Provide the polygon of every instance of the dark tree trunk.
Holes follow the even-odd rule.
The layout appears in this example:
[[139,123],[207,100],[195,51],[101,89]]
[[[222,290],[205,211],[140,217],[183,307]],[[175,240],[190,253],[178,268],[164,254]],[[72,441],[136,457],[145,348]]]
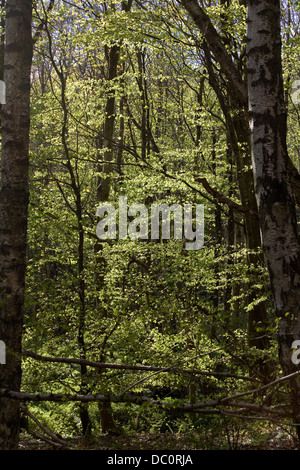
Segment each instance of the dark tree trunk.
[[[100,204],[109,200],[111,185],[111,176],[113,168],[112,164],[115,152],[114,143],[113,141],[115,128],[115,120],[116,94],[113,84],[106,101],[105,112],[105,119],[100,148],[103,152],[103,164],[99,163],[98,168],[102,175],[98,180],[97,185],[97,202]],[[121,43],[107,47],[106,53],[108,60],[108,69],[107,78],[109,87],[120,74],[119,65],[120,61]],[[112,407],[110,402],[106,402],[98,405],[100,417],[101,428],[103,433],[113,433],[117,432],[114,420]],[[99,292],[105,288],[104,283],[104,274],[106,267],[106,261],[102,254],[103,246],[98,239],[94,248],[99,269],[96,280],[97,288]],[[132,4],[132,0],[128,0],[127,3],[121,1],[121,10],[126,12],[130,11]],[[114,165],[114,168],[120,168],[122,155],[119,148],[117,159],[117,165]],[[100,309],[103,317],[107,315],[106,307]],[[120,128],[120,136],[124,137],[124,128]],[[122,98],[122,106],[125,104]],[[103,372],[99,370],[99,375]]]
[[[4,79],[6,86],[6,105],[2,105],[2,143],[1,166],[0,221],[0,285],[1,289],[0,310],[0,339],[5,342],[7,352],[6,365],[0,365],[0,388],[19,391],[21,382],[21,361],[24,291],[26,262],[27,230],[27,217],[29,193],[28,184],[29,153],[30,99],[30,75],[32,56],[32,39],[31,34],[32,0],[7,0],[6,7],[6,40],[4,66]],[[19,426],[19,405],[18,401],[0,398],[0,449],[5,450],[14,449],[18,446]]]
[[[108,86],[111,87],[107,99],[105,109],[105,118],[102,141],[103,159],[103,164],[98,164],[99,172],[102,172],[102,177],[98,179],[97,190],[97,196],[98,202],[103,202],[108,200],[111,186],[111,175],[113,167],[112,162],[114,155],[114,141],[113,143],[115,124],[115,113],[116,95],[113,83],[120,73],[118,69],[121,49],[121,43],[117,43],[107,48],[106,53],[108,61],[108,71],[107,78]],[[121,10],[127,12],[131,10],[132,0],[130,0],[126,3],[121,1]]]
[[[103,174],[98,183],[97,194],[98,201],[108,201],[111,183],[112,164],[113,156],[113,141],[115,118],[115,90],[112,88],[107,99],[105,109],[105,120],[103,132],[103,165],[99,164],[99,169]],[[114,79],[118,76],[118,68],[120,49],[119,45],[115,44],[110,49],[108,55],[109,59],[108,76],[108,84],[112,83]]]

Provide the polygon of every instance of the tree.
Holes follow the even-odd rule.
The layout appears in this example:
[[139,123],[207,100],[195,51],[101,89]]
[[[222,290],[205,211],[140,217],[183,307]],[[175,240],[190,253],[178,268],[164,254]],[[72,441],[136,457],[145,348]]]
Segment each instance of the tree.
[[[280,1],[262,0],[258,1],[248,0],[247,58],[249,109],[249,118],[251,133],[251,143],[255,185],[264,254],[267,262],[270,280],[277,317],[279,321],[278,339],[279,343],[279,356],[284,375],[297,371],[291,359],[291,349],[293,340],[298,340],[300,333],[300,256],[295,203],[288,168],[286,113],[282,74],[280,20]],[[291,402],[295,424],[300,425],[300,384],[294,377],[291,381]],[[298,437],[300,437],[300,430],[297,426]]]
[[[279,389],[266,395],[269,405],[261,397],[269,388],[270,375],[265,372],[266,358],[275,357],[264,341],[269,332],[262,324],[257,338],[256,319],[261,322],[264,312],[274,320],[274,312],[269,302],[266,269],[261,260],[260,231],[262,226],[268,241],[269,226],[259,225],[259,217],[267,216],[270,205],[265,201],[259,214],[254,189],[265,198],[261,177],[255,179],[252,171],[245,47],[246,13],[243,2],[216,0],[202,7],[202,1],[163,2],[148,0],[132,2],[98,1],[55,2],[35,2],[35,14],[41,26],[37,28],[32,78],[31,129],[30,201],[26,290],[24,349],[34,350],[24,353],[22,392],[0,390],[0,396],[19,398],[31,402],[31,412],[47,426],[59,433],[85,434],[115,430],[115,426],[137,431],[162,426],[162,413],[157,421],[154,397],[166,398],[176,412],[195,411],[194,430],[201,420],[200,413],[287,418],[285,397]],[[197,252],[187,252],[181,240],[97,240],[95,231],[96,207],[102,202],[117,205],[119,196],[126,194],[128,205],[144,202],[148,209],[151,203],[205,203],[205,247]],[[272,373],[289,371],[291,351],[287,341],[282,369],[274,360]],[[127,411],[126,403],[144,403],[155,406]],[[236,402],[237,398],[251,394],[259,403]],[[282,331],[292,331],[289,317],[283,316]],[[133,420],[132,415],[146,413],[148,420]],[[180,429],[186,419],[183,415],[172,427]],[[257,61],[262,60],[264,49],[256,56],[256,47],[251,52]],[[194,370],[184,371],[183,364],[192,362]],[[283,387],[286,379],[281,377],[273,386]],[[260,164],[259,148],[252,143],[253,150]],[[179,400],[173,401],[176,386]],[[185,3],[191,18],[181,6]],[[260,96],[269,91],[260,89]]]
[[[241,58],[243,54],[242,49],[243,43],[240,48],[238,60],[234,60],[234,53],[230,54],[228,51],[234,41],[231,37],[227,28],[223,34],[222,27],[227,13],[222,13],[220,31],[214,26],[209,16],[196,0],[182,0],[181,2],[203,36],[199,46],[204,50],[205,63],[208,73],[210,84],[216,94],[226,122],[227,145],[232,154],[236,170],[236,178],[242,205],[253,213],[257,214],[257,205],[254,190],[253,173],[251,167],[250,138],[247,105],[247,90],[246,83],[243,77],[245,67]],[[267,313],[267,307],[265,302],[254,302],[251,309],[248,313],[248,339],[249,347],[254,347],[265,351],[269,346],[269,339],[266,333],[269,321]],[[262,266],[263,262],[261,258],[261,242],[258,218],[245,216],[244,220],[246,245],[249,250],[248,259],[249,268]],[[259,367],[261,376],[268,380],[271,366],[259,361],[257,365]],[[248,298],[249,304],[254,301],[258,294],[254,288]],[[217,62],[219,69],[213,63]],[[263,328],[265,334],[260,333]]]
[[[21,362],[24,292],[25,282],[27,237],[27,219],[29,195],[29,137],[30,115],[30,75],[32,56],[32,39],[31,35],[32,5],[32,0],[8,0],[6,4],[6,38],[4,64],[4,79],[6,86],[6,104],[2,109],[2,143],[1,166],[0,215],[0,279],[1,289],[0,324],[0,339],[5,342],[7,353],[6,364],[1,366],[0,373],[0,385],[2,389],[19,390],[21,381]],[[0,448],[4,450],[16,448],[18,442],[19,424],[19,402],[12,400],[0,399]]]

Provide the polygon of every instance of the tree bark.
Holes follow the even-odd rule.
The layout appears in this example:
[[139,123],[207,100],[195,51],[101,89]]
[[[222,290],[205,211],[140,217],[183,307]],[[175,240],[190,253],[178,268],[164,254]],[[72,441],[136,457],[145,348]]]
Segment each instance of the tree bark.
[[[106,201],[109,199],[109,195],[111,183],[112,164],[113,156],[113,140],[115,117],[115,91],[112,84],[112,89],[109,91],[109,95],[106,102],[105,111],[105,120],[103,132],[103,166],[99,165],[99,171],[102,171],[103,175],[99,180],[97,190],[97,197],[98,201]],[[118,75],[118,67],[120,51],[120,45],[115,44],[109,49],[108,58],[109,56],[108,79],[108,86],[110,86],[113,81]]]
[[[286,114],[282,76],[280,18],[280,0],[249,0],[247,14],[247,57],[249,112],[254,179],[262,239],[263,248],[269,272],[270,282],[279,324],[278,336],[279,344],[279,356],[284,375],[294,372],[296,368],[292,361],[292,341],[300,338],[300,254],[297,230],[296,211],[289,173],[289,163],[286,142]],[[295,378],[291,382],[291,405],[295,424],[300,438],[300,389],[299,380]]]
[[[108,87],[111,87],[108,94],[105,109],[105,118],[102,141],[103,157],[103,164],[99,165],[99,172],[102,172],[103,176],[98,178],[97,189],[97,198],[99,202],[107,201],[109,198],[111,184],[112,162],[114,154],[114,146],[113,142],[115,123],[115,109],[116,95],[113,81],[118,77],[119,73],[118,69],[122,42],[118,42],[110,46],[111,47],[106,46],[106,53],[108,61],[108,72],[107,81]],[[132,0],[130,0],[126,3],[121,1],[121,11],[128,12],[130,11],[132,4]]]
[[[32,0],[8,0],[6,4],[6,38],[4,68],[4,79],[6,86],[6,105],[2,105],[2,142],[1,167],[0,213],[0,339],[5,342],[7,351],[6,364],[0,366],[0,383],[2,388],[19,391],[21,382],[21,350],[23,319],[23,312],[26,260],[27,234],[27,216],[29,195],[28,182],[29,153],[30,101],[30,75],[32,56],[32,39],[31,35],[32,5]],[[19,402],[1,397],[0,402],[0,450],[8,450],[17,448],[19,432]]]

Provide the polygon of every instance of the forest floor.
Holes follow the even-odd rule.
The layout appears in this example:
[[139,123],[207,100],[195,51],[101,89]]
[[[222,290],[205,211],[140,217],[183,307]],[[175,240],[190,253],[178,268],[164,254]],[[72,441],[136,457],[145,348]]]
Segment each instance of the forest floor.
[[[174,450],[275,450],[299,450],[299,446],[290,436],[284,436],[279,433],[266,433],[261,439],[261,441],[252,442],[244,438],[236,438],[229,439],[227,443],[216,438],[215,440],[208,436],[204,439],[196,434],[175,434],[171,433],[155,434],[145,434],[147,433],[130,436],[119,436],[103,435],[90,439],[74,438],[76,439],[65,439],[66,447],[70,450],[165,450],[169,451]],[[36,450],[53,450],[62,448],[54,444],[52,445],[40,439],[35,439],[28,435],[21,435],[19,450],[29,451]]]

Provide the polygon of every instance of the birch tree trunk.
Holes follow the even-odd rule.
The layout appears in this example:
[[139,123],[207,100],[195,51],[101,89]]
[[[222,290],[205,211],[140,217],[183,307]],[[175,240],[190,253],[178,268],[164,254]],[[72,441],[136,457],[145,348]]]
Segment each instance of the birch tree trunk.
[[[182,0],[181,2],[201,32],[205,40],[202,45],[204,52],[206,65],[209,77],[209,82],[217,96],[226,121],[228,140],[234,157],[237,173],[236,175],[242,206],[246,207],[254,213],[257,213],[257,206],[254,188],[253,175],[251,167],[250,140],[248,113],[248,107],[247,88],[242,76],[226,50],[230,45],[228,38],[220,36],[207,15],[196,0]],[[254,304],[248,315],[248,345],[264,351],[269,345],[269,339],[267,331],[269,321],[265,302]],[[256,219],[249,217],[244,217],[246,245],[249,249],[248,260],[249,267],[259,267],[264,263],[260,255],[253,252],[261,247],[260,227]],[[256,364],[251,366],[252,372],[256,370],[264,381],[269,381],[272,364],[264,362],[259,359]],[[213,65],[213,57],[218,60],[223,73],[227,78],[226,92],[224,94],[222,83]],[[257,294],[253,288],[248,299],[249,304],[256,298]],[[263,328],[266,333],[261,333]]]
[[[5,342],[7,355],[6,364],[0,365],[0,388],[19,391],[21,380],[21,350],[26,257],[27,211],[29,195],[28,184],[28,174],[29,160],[28,156],[30,116],[29,110],[30,102],[30,75],[32,56],[31,22],[32,16],[32,0],[6,0],[6,38],[4,68],[4,79],[6,86],[6,105],[2,105],[2,143],[1,166],[0,215],[0,339]],[[18,446],[19,426],[19,401],[0,398],[0,450],[7,450],[14,449]]]
[[[288,374],[297,370],[291,359],[292,353],[291,347],[293,340],[300,338],[300,262],[295,203],[288,171],[289,165],[286,143],[286,111],[284,103],[281,57],[280,0],[248,0],[247,21],[247,61],[249,108],[249,117],[251,132],[251,141],[254,178],[263,248],[269,272],[271,287],[279,324],[278,336],[279,344],[279,355],[283,373]],[[294,422],[297,426],[298,435],[300,438],[300,385],[298,379],[291,381],[291,404]]]

